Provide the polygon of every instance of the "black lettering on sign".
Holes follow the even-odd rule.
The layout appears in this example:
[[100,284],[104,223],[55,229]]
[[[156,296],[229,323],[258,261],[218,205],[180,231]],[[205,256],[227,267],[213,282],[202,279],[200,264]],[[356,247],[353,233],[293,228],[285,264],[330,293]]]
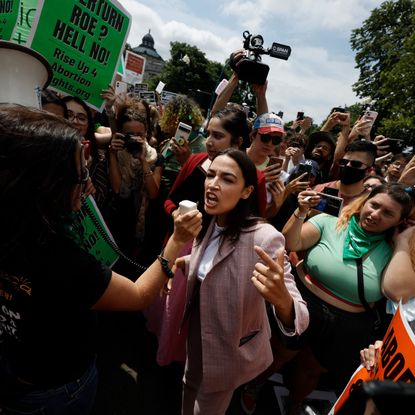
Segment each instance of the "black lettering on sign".
[[0,13],[9,13],[12,11],[13,7],[13,0],[9,0],[3,1],[5,0],[0,0]]
[[91,17],[88,13],[82,10],[79,6],[75,5],[73,9],[71,17],[70,22],[77,26],[84,31],[88,32],[90,35],[94,35],[96,27],[97,21],[96,17]]

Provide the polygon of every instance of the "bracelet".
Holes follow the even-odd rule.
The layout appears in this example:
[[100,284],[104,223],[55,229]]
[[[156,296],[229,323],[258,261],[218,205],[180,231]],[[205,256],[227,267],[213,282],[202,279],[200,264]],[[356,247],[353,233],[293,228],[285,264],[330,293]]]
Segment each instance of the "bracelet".
[[163,256],[164,254],[164,248],[159,255],[157,257],[161,265],[161,267],[163,271],[169,279],[173,278],[174,277],[174,273],[173,272],[169,266],[169,260]]
[[296,209],[293,213],[293,214],[295,217],[296,218],[300,220],[305,220],[307,217],[307,215],[303,216],[299,215],[296,211]]
[[144,173],[144,177],[150,176],[153,175],[153,171],[149,170],[145,172]]

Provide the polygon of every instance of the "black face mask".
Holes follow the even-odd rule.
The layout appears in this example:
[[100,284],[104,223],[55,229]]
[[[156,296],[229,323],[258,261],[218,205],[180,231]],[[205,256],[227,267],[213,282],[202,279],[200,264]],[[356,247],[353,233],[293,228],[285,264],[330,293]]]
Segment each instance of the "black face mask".
[[360,169],[354,168],[350,166],[341,166],[339,172],[339,178],[341,183],[347,185],[356,183],[360,181],[365,177],[366,173],[366,169]]

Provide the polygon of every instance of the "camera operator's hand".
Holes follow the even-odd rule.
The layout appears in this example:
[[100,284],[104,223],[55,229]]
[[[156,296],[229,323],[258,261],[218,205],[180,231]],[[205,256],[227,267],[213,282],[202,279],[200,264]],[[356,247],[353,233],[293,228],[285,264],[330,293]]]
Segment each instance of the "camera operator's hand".
[[377,147],[377,157],[380,157],[388,153],[389,151],[389,146],[387,143],[388,139],[386,138],[382,135],[377,135],[379,136],[376,136],[373,142]]
[[122,138],[124,135],[120,133],[117,133],[113,134],[109,147],[109,151],[112,153],[116,153],[119,151],[123,150],[125,146],[124,145],[124,141]]
[[182,165],[187,161],[191,154],[191,149],[190,149],[188,140],[184,140],[184,141],[183,145],[180,145],[175,138],[172,138],[170,143],[172,151],[178,162]]
[[268,83],[267,79],[264,84],[260,85],[261,84],[252,84],[251,87],[253,93],[258,97],[265,97],[267,89]]
[[243,49],[239,49],[231,53],[230,58],[230,66],[231,68],[234,72],[236,75],[237,69],[241,61],[246,55],[246,51]]
[[282,166],[278,166],[277,164],[273,164],[266,167],[263,171],[265,178],[266,182],[274,182],[278,180],[281,172],[282,170]]

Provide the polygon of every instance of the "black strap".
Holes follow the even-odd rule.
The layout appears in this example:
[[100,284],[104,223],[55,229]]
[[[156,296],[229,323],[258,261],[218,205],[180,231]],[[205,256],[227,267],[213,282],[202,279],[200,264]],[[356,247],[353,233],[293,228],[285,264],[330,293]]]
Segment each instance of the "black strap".
[[356,258],[357,271],[358,285],[358,292],[359,298],[365,310],[373,314],[375,320],[374,322],[375,328],[379,327],[381,323],[381,319],[378,311],[376,307],[372,308],[370,307],[365,298],[364,292],[364,288],[363,267],[362,258]]

